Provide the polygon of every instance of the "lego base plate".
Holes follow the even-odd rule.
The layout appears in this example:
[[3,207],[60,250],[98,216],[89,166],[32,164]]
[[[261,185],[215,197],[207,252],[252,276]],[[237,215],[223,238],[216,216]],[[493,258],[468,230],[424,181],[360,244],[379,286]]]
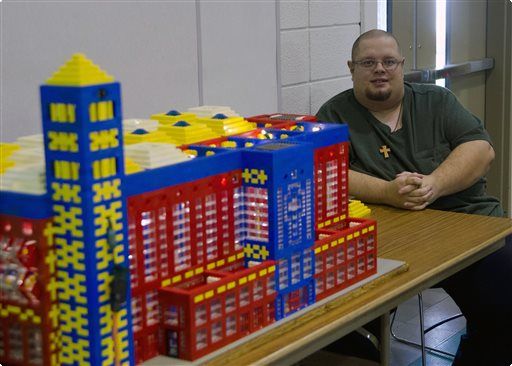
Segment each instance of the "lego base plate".
[[163,356],[158,356],[143,363],[144,366],[175,366],[198,365],[203,364],[219,355],[229,351],[229,350],[263,334],[273,328],[279,326],[295,319],[314,309],[319,307],[333,300],[367,284],[382,276],[387,274],[405,265],[406,262],[388,259],[378,258],[377,273],[361,281],[303,309],[268,326],[230,344],[194,361],[188,361],[180,359]]

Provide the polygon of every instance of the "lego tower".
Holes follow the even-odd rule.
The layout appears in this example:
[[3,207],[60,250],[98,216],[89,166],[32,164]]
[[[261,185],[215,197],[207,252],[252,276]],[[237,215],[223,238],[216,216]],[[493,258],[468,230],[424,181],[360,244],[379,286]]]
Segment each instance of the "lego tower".
[[126,239],[126,204],[122,189],[124,173],[122,142],[120,85],[109,75],[81,54],[76,54],[41,87],[41,101],[45,146],[47,189],[50,196],[54,218],[53,232],[57,258],[57,290],[61,344],[60,363],[64,365],[89,364],[94,365],[108,365],[133,364],[128,272],[128,261]]

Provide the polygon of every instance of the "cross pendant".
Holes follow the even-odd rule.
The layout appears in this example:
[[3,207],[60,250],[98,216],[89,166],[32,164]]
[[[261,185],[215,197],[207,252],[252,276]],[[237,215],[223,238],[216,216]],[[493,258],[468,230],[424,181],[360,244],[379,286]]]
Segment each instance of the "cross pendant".
[[390,155],[389,154],[391,151],[392,150],[385,145],[382,145],[379,151],[381,153],[382,153],[385,159],[389,158]]

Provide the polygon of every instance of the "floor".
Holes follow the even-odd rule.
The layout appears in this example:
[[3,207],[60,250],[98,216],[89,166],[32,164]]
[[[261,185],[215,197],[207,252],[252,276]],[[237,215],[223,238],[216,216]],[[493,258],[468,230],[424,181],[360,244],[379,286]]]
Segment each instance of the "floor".
[[[443,319],[447,318],[460,312],[457,306],[444,290],[436,288],[423,291],[425,329]],[[427,346],[438,348],[448,352],[455,353],[460,337],[464,333],[465,325],[465,319],[461,317],[442,325],[427,333],[425,339]],[[418,299],[416,295],[399,306],[393,326],[394,333],[399,336],[416,342],[420,340],[419,327]],[[297,363],[301,366],[315,366],[319,365],[332,366],[377,366],[378,363],[353,357],[348,357],[324,351],[320,351]],[[399,342],[391,338],[391,349],[390,366],[421,366],[421,353],[419,349]],[[427,366],[451,366],[451,359],[446,357],[431,354],[427,354]]]

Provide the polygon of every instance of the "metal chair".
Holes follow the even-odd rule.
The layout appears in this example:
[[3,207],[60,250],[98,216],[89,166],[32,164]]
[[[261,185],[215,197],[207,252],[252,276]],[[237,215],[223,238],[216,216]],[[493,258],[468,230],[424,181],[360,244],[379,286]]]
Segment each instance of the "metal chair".
[[421,292],[417,294],[418,298],[419,313],[420,323],[420,343],[415,342],[396,335],[393,330],[394,321],[398,310],[398,306],[393,314],[390,326],[390,331],[392,338],[399,342],[406,344],[411,346],[420,348],[421,350],[422,365],[425,366],[426,364],[426,352],[434,353],[443,355],[451,358],[455,358],[455,355],[445,351],[435,348],[426,346],[425,341],[425,335],[432,330],[443,324],[463,316],[463,313],[458,313],[445,319],[444,319],[425,329],[424,324],[424,313],[422,293]]

